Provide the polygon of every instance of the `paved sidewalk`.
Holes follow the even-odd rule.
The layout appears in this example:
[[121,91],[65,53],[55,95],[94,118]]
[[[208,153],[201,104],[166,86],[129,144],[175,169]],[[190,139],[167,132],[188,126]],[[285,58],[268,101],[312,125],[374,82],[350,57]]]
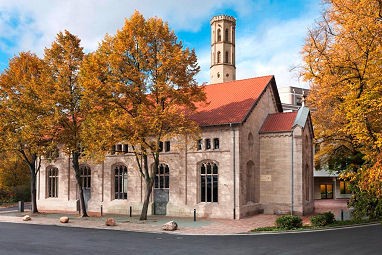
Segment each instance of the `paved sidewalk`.
[[[32,214],[28,211],[21,213],[13,211],[4,211],[0,213],[0,222],[10,222],[28,224],[54,225],[70,227],[76,227],[130,231],[162,233],[188,234],[213,235],[236,234],[248,233],[252,230],[259,227],[273,226],[278,216],[261,214],[239,220],[219,219],[197,219],[194,223],[193,218],[184,218],[165,216],[148,216],[148,220],[144,221],[139,221],[138,216],[131,217],[123,215],[107,215],[103,217],[90,217],[82,218],[77,215],[65,214],[45,214],[47,213]],[[329,202],[323,203],[327,206],[320,206],[323,208],[316,208],[317,212],[328,211],[333,207],[338,212],[338,208],[342,208],[346,202],[333,200]],[[161,230],[161,225],[173,219],[178,225],[179,230],[172,232]],[[106,226],[105,222],[108,217],[112,217],[116,220],[117,226]],[[70,219],[69,223],[64,224],[59,222],[60,216],[68,216]],[[30,221],[23,221],[22,217],[27,214],[33,219]],[[302,216],[304,224],[309,224],[309,216]]]

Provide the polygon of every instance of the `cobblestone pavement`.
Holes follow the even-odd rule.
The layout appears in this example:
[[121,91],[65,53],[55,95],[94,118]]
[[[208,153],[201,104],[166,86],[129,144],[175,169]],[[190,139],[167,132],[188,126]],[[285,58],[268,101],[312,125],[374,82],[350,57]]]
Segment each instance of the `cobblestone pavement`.
[[[165,216],[148,216],[148,220],[144,221],[139,221],[138,216],[131,217],[123,215],[107,215],[103,217],[90,217],[82,218],[77,215],[72,214],[52,213],[45,213],[31,214],[27,211],[22,213],[14,211],[2,211],[0,214],[0,222],[10,222],[28,224],[36,224],[55,225],[69,227],[80,227],[87,228],[108,229],[126,231],[153,232],[158,233],[162,233],[161,226],[168,221],[173,220],[178,224],[178,230],[173,232],[167,232],[165,233],[209,235],[242,234],[247,233],[256,228],[261,227],[273,226],[278,216],[261,214],[239,220],[221,219],[198,219],[194,222],[192,218],[184,218]],[[333,211],[337,218],[341,209],[346,210],[346,201],[336,200],[329,201],[328,200],[316,202],[316,212]],[[115,218],[117,226],[106,226],[105,222],[108,217]],[[70,219],[69,223],[64,224],[59,222],[60,216],[68,216]],[[30,221],[23,221],[22,217],[27,214],[33,219]],[[309,224],[309,216],[302,216],[304,224]]]

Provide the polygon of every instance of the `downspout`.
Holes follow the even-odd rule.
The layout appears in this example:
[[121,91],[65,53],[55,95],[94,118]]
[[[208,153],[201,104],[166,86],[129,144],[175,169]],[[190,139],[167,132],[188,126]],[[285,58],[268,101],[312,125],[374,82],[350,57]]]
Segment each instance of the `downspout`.
[[236,166],[235,168],[236,162],[236,153],[235,146],[236,148],[235,135],[235,131],[233,127],[232,123],[230,123],[230,126],[233,133],[232,140],[233,138],[233,219],[236,219]]
[[293,142],[294,144],[293,134],[293,130],[292,128],[291,137],[291,215],[293,215],[294,205],[294,149]]

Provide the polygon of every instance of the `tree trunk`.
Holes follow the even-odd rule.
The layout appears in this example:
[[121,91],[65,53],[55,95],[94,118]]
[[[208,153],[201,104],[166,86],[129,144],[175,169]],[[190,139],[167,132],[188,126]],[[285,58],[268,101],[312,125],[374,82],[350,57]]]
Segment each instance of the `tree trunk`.
[[88,217],[88,216],[85,204],[83,189],[81,181],[81,175],[80,171],[79,162],[80,153],[76,152],[72,152],[72,160],[73,168],[75,172],[76,181],[79,188],[79,192],[80,208],[80,216],[83,217]]
[[31,212],[34,213],[38,213],[37,204],[37,197],[36,180],[37,174],[34,168],[32,171],[31,169],[31,182],[30,180],[31,188]]
[[140,217],[140,220],[147,220],[147,214],[149,202],[150,197],[152,192],[153,184],[154,182],[152,178],[145,178],[146,187],[145,198],[142,209]]

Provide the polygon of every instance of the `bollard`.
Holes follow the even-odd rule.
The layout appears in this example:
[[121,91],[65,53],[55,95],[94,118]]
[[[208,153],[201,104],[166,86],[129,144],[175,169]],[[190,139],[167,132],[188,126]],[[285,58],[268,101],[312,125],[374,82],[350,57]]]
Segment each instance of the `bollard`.
[[18,201],[18,211],[20,212],[24,212],[24,201]]
[[341,210],[341,221],[345,220],[344,219],[344,212],[342,208]]
[[103,215],[103,205],[101,205],[100,208],[100,214],[102,218]]
[[80,202],[80,200],[77,200],[76,203],[76,208],[79,214],[81,213]]
[[129,209],[129,216],[132,217],[132,206],[130,206]]
[[194,223],[196,220],[196,209],[194,209],[193,213],[194,219]]

